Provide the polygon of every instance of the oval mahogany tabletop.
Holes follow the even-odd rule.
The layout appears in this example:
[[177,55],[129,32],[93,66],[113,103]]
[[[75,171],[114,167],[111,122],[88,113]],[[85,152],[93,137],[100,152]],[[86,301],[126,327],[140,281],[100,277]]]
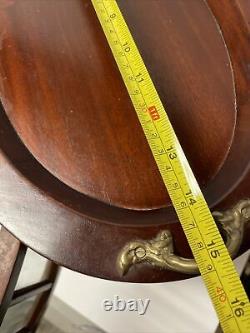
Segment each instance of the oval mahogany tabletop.
[[[145,264],[135,267],[125,276],[120,276],[115,267],[117,255],[124,244],[134,239],[151,239],[161,230],[168,228],[173,235],[176,251],[180,255],[190,258],[191,252],[170,201],[102,30],[89,0],[21,0],[0,0],[0,96],[2,107],[0,113],[0,222],[18,238],[36,251],[60,264],[83,273],[108,279],[139,282],[155,282],[181,279],[188,276],[175,272],[158,270]],[[250,196],[249,157],[250,153],[249,72],[249,7],[246,0],[206,0],[120,1],[118,3],[130,28],[187,157],[211,208],[218,210],[228,209],[240,200]],[[245,249],[249,240],[248,232],[241,251]]]

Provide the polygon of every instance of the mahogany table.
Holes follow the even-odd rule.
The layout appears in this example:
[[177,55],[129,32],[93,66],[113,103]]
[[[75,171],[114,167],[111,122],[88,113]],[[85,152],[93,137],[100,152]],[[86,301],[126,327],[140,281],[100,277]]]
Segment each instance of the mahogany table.
[[[0,223],[23,243],[54,262],[85,274],[112,280],[139,282],[160,282],[184,279],[198,273],[192,254],[165,189],[117,68],[89,0],[74,0],[0,0]],[[232,255],[237,255],[249,247],[250,235],[248,224],[250,217],[250,157],[249,34],[250,9],[248,0],[185,0],[139,1],[118,1],[132,32],[186,154]]]

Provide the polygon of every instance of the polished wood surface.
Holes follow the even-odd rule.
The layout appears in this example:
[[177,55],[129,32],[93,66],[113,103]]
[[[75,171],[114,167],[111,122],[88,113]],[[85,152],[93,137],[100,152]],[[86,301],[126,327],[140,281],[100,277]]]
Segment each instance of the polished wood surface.
[[[3,40],[2,59],[2,103],[9,118],[23,141],[34,156],[54,175],[62,181],[80,192],[111,205],[137,209],[150,209],[169,205],[169,200],[128,96],[90,2],[61,0],[52,2],[23,0],[8,8],[6,20],[2,20]],[[203,186],[216,175],[227,155],[233,137],[236,117],[233,83],[230,62],[225,45],[212,16],[204,2],[194,1],[165,1],[165,3],[156,1],[120,1],[121,7],[134,34],[146,63],[151,73],[163,101],[167,106],[170,118],[200,182]],[[150,34],[144,23],[147,19],[151,21]],[[160,31],[164,36],[164,41],[157,37]],[[13,56],[19,59],[13,67]],[[74,26],[69,26],[67,22],[74,22]],[[203,131],[207,126],[210,131]]]
[[[37,251],[61,264],[84,273],[109,279],[147,282],[171,280],[185,278],[179,273],[158,271],[146,265],[135,269],[121,279],[115,268],[117,254],[126,242],[136,238],[152,239],[159,230],[168,227],[173,234],[178,255],[191,256],[190,250],[170,202],[105,39],[90,2],[79,0],[44,1],[40,0],[0,0],[0,96],[3,108],[0,113],[0,212],[1,222],[25,243]],[[249,112],[249,45],[248,6],[245,0],[220,1],[212,0],[122,1],[118,2],[130,27],[187,156],[211,207],[218,209],[228,208],[241,199],[250,196],[249,153],[250,149],[249,130],[250,121]]]

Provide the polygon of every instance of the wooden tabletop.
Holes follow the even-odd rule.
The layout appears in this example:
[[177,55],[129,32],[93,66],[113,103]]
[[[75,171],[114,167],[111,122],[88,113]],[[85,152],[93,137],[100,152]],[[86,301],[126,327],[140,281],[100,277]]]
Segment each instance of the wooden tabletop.
[[[151,239],[161,230],[167,228],[173,233],[178,254],[191,257],[190,250],[165,189],[121,78],[91,4],[89,0],[50,0],[3,0],[0,6],[0,96],[2,104],[0,115],[0,222],[23,242],[45,256],[63,265],[80,272],[109,279],[147,282],[180,279],[185,275],[168,271],[158,271],[146,265],[134,270],[124,277],[120,277],[115,268],[117,253],[127,241],[138,238]],[[170,1],[129,1],[118,1],[132,32],[186,154],[210,206],[217,209],[227,209],[241,199],[250,196],[249,153],[250,149],[249,130],[250,121],[249,104],[249,45],[248,6],[246,0]]]

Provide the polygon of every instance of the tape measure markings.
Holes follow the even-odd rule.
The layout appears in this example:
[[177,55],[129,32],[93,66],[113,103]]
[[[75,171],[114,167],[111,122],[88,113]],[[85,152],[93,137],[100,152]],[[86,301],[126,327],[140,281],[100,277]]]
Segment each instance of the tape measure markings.
[[225,245],[186,158],[148,72],[124,19],[115,0],[92,0],[94,7],[118,66],[145,134],[162,177],[170,196],[191,248],[205,283],[218,315],[224,331],[233,333],[240,332],[244,333],[250,331],[250,318],[249,314],[250,304]]

